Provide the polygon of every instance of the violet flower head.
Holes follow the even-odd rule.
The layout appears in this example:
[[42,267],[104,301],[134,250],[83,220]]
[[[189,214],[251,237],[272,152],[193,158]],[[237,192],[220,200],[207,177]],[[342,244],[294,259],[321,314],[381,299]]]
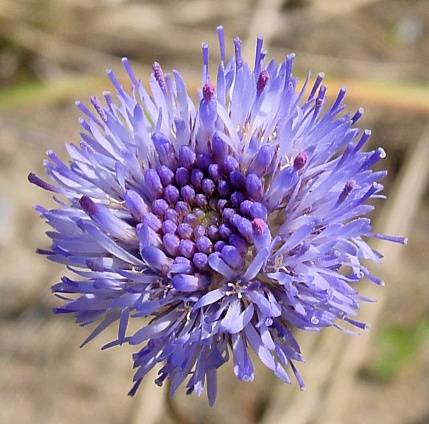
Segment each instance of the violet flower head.
[[[55,312],[73,314],[80,326],[96,324],[84,345],[110,325],[118,325],[117,337],[103,348],[129,343],[138,347],[134,357],[135,376],[130,395],[134,395],[146,374],[155,366],[158,370],[157,385],[169,378],[171,396],[183,382],[188,393],[207,391],[209,404],[216,402],[217,370],[230,359],[237,379],[252,382],[255,373],[249,353],[252,349],[260,359],[282,382],[290,383],[290,371],[304,387],[295,363],[304,360],[294,335],[297,330],[316,331],[333,326],[337,328],[366,327],[355,319],[362,298],[355,287],[364,277],[377,284],[382,283],[362,262],[368,259],[378,262],[382,256],[366,243],[373,237],[403,243],[405,239],[373,233],[368,215],[374,208],[367,202],[381,196],[382,186],[378,182],[386,174],[371,167],[386,155],[382,149],[362,151],[371,133],[354,127],[362,112],[345,113],[344,91],[329,105],[320,73],[311,86],[308,77],[301,88],[292,72],[294,55],[288,55],[283,63],[265,62],[261,36],[258,40],[253,69],[242,60],[240,39],[234,39],[234,56],[227,62],[223,29],[218,28],[221,61],[217,66],[216,85],[209,79],[208,46],[203,43],[203,79],[197,102],[192,101],[179,72],[167,73],[155,62],[147,89],[135,76],[126,58],[122,60],[132,88],[128,92],[111,71],[107,71],[116,95],[104,94],[104,102],[92,97],[93,111],[80,103],[82,133],[79,145],[67,144],[70,161],[66,164],[54,153],[49,151],[46,166],[49,183],[30,173],[29,181],[55,194],[56,209],[35,208],[51,227],[52,248],[42,251],[49,259],[66,265],[78,276],[74,279],[65,277],[51,288],[63,303]],[[134,334],[127,329],[130,318],[141,325]]]

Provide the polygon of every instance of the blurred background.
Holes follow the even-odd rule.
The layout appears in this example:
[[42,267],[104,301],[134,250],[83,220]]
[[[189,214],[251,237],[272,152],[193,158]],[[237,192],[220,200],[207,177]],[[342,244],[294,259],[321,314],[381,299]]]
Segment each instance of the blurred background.
[[[429,195],[427,186],[429,150],[429,0],[0,0],[0,423],[159,423],[304,423],[385,423],[428,424],[429,420]],[[212,48],[211,57],[216,60],[216,25],[223,24],[229,40],[237,34],[243,39],[245,52],[250,56],[257,33],[263,32],[270,55],[280,60],[291,50],[297,54],[295,73],[302,78],[308,69],[326,72],[329,95],[333,96],[342,85],[348,86],[348,107],[366,107],[362,125],[373,129],[372,143],[383,146],[388,155],[383,165],[390,171],[385,183],[389,200],[380,203],[376,220],[378,230],[409,236],[407,248],[376,244],[386,256],[381,272],[387,284],[384,289],[367,287],[362,291],[380,298],[379,302],[363,309],[362,318],[373,324],[370,332],[354,338],[328,329],[321,335],[299,335],[307,362],[300,366],[307,384],[306,392],[279,383],[262,367],[258,367],[254,384],[236,382],[229,367],[220,374],[218,402],[214,408],[206,407],[206,400],[180,393],[173,405],[166,403],[164,391],[153,384],[150,376],[134,400],[127,397],[132,375],[130,349],[125,347],[100,353],[99,347],[113,336],[106,334],[80,350],[79,345],[89,330],[78,328],[69,317],[54,317],[50,312],[57,302],[48,289],[60,276],[63,269],[34,254],[36,247],[47,247],[46,228],[31,207],[35,203],[52,204],[49,195],[28,184],[25,178],[31,169],[41,174],[44,152],[51,148],[62,154],[64,141],[78,142],[78,123],[73,101],[110,89],[104,70],[108,68],[119,69],[120,56],[128,55],[143,80],[147,79],[152,61],[160,61],[165,69],[180,69],[194,92],[200,83],[200,43],[207,40]]]

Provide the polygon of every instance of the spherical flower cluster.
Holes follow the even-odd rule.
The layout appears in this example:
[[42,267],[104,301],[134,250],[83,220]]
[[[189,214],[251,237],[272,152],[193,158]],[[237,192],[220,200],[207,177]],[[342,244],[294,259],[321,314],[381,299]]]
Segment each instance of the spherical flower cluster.
[[[140,346],[134,357],[135,375],[131,395],[135,394],[145,375],[154,367],[159,367],[157,385],[169,378],[171,395],[184,382],[189,393],[207,391],[209,404],[215,403],[217,369],[231,359],[236,377],[246,382],[254,379],[250,349],[279,378],[289,384],[289,369],[303,388],[303,383],[294,362],[304,359],[294,336],[295,330],[318,331],[324,327],[365,326],[354,318],[364,297],[357,292],[356,285],[364,276],[376,284],[382,283],[362,262],[367,259],[379,261],[381,255],[366,244],[372,236],[402,243],[403,239],[373,233],[367,215],[374,208],[366,202],[381,195],[382,186],[377,182],[386,172],[370,170],[385,154],[381,148],[367,152],[361,151],[371,133],[353,127],[364,111],[343,114],[345,90],[328,106],[321,73],[307,90],[309,76],[300,89],[292,71],[294,54],[288,55],[283,63],[265,62],[262,38],[258,36],[253,70],[242,60],[240,39],[234,39],[234,56],[226,62],[223,28],[218,28],[221,61],[217,68],[216,86],[210,81],[208,46],[202,45],[203,81],[196,105],[191,101],[180,73],[164,74],[160,65],[155,62],[149,83],[150,93],[135,76],[126,58],[122,60],[132,88],[127,92],[111,71],[107,71],[116,93],[104,93],[104,104],[92,96],[92,111],[79,101],[82,131],[80,145],[68,144],[69,165],[50,150],[45,166],[51,184],[30,173],[29,181],[56,194],[57,209],[35,208],[51,227],[52,248],[40,251],[50,259],[68,266],[79,278],[64,278],[51,289],[65,302],[55,312],[73,314],[81,326],[98,323],[84,344],[117,321],[117,338],[105,347],[127,343]],[[129,318],[138,321],[140,329],[132,335],[127,329]]]

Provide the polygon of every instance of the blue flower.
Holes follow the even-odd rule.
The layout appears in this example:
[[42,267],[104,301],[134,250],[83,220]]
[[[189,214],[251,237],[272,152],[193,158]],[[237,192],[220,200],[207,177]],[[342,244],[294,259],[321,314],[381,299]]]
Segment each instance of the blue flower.
[[[210,405],[215,402],[217,369],[231,359],[236,377],[246,382],[254,379],[250,349],[282,381],[290,383],[289,369],[303,388],[303,383],[295,364],[303,358],[294,335],[296,330],[317,331],[327,327],[366,327],[355,319],[362,299],[355,286],[364,277],[379,285],[381,281],[364,266],[366,258],[378,262],[382,256],[366,243],[372,237],[401,242],[405,239],[373,233],[367,215],[374,209],[367,201],[382,197],[380,181],[386,171],[372,171],[372,166],[386,155],[381,148],[367,152],[362,150],[371,133],[354,127],[363,112],[345,113],[343,89],[331,105],[327,103],[321,74],[307,91],[308,77],[301,88],[292,73],[294,54],[288,55],[283,63],[265,62],[262,38],[258,38],[253,70],[242,60],[240,39],[234,39],[235,56],[226,62],[223,28],[218,28],[221,60],[217,68],[216,86],[209,79],[208,45],[203,44],[203,80],[196,104],[190,98],[180,73],[165,74],[157,62],[149,80],[150,94],[135,76],[126,58],[122,61],[131,83],[131,91],[126,91],[111,71],[107,71],[116,94],[104,93],[104,103],[92,96],[92,111],[79,101],[82,131],[80,145],[67,144],[70,161],[67,165],[54,153],[49,151],[46,169],[50,184],[30,173],[29,181],[55,194],[56,208],[49,210],[39,206],[35,209],[50,226],[51,249],[42,251],[51,260],[64,264],[77,275],[76,279],[65,277],[51,289],[64,302],[55,312],[74,314],[78,325],[98,324],[83,344],[88,342],[113,323],[118,323],[118,337],[104,348],[128,343],[140,347],[134,357],[135,377],[130,394],[134,396],[145,375],[154,367],[159,367],[157,385],[169,378],[171,396],[183,382],[189,392],[200,394],[206,386]],[[133,334],[126,330],[129,318],[140,323],[140,329]]]

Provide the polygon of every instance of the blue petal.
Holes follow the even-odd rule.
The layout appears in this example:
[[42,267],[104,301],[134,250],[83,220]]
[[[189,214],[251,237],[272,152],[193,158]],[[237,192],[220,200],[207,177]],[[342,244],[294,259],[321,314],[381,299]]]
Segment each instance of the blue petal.
[[254,258],[252,262],[251,262],[244,275],[243,276],[243,280],[247,281],[251,281],[259,272],[269,256],[269,251],[267,248],[263,248],[265,249],[260,250]]
[[226,292],[224,288],[220,288],[211,291],[202,296],[194,305],[193,308],[195,310],[214,303],[225,296],[225,292]]
[[230,305],[224,318],[222,319],[220,328],[223,331],[233,334],[237,333],[243,330],[253,317],[254,311],[254,306],[250,303],[242,313],[241,308],[241,301],[237,299],[230,303]]
[[197,276],[184,274],[176,274],[172,279],[172,284],[175,289],[179,291],[188,292],[192,292],[206,288],[209,282],[205,277],[201,275]]
[[247,352],[247,348],[245,344],[243,336],[240,334],[235,334],[231,336],[232,344],[232,348],[234,363],[234,373],[238,379],[249,382],[254,380],[254,372],[252,363],[250,358]]
[[208,262],[210,267],[214,270],[221,274],[226,278],[230,280],[234,278],[236,274],[232,271],[232,270],[221,258],[220,252],[216,252],[211,254],[208,256]]
[[171,261],[165,254],[162,250],[152,246],[148,246],[140,250],[141,257],[143,258],[150,268],[166,273],[170,265]]

